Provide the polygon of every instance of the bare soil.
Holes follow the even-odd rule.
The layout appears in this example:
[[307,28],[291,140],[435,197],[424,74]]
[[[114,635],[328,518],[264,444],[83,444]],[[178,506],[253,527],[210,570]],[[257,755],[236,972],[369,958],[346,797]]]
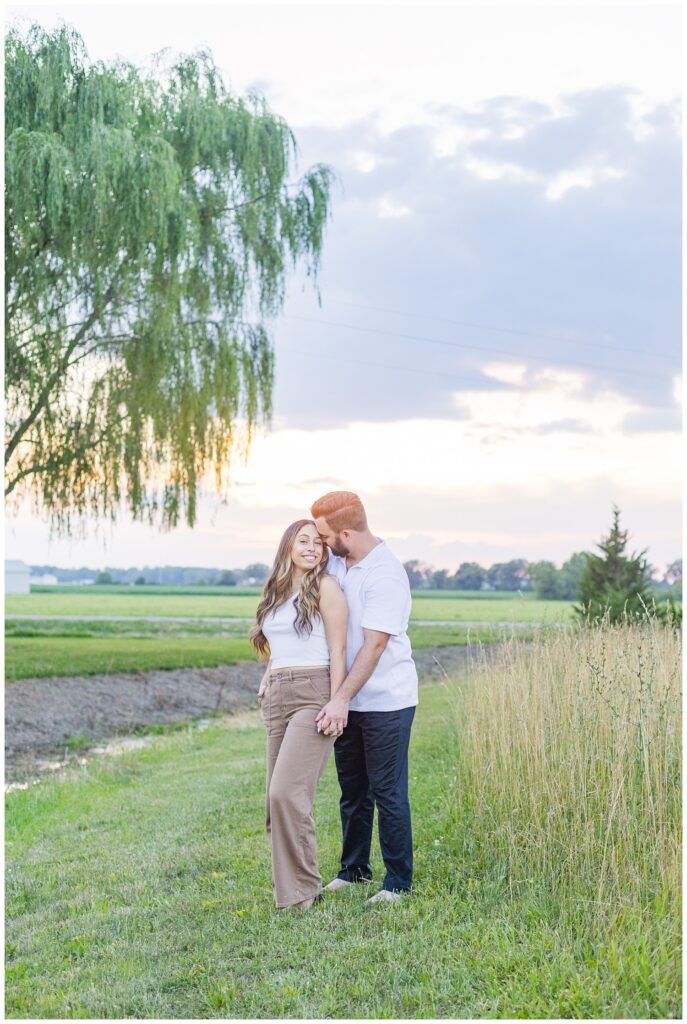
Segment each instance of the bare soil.
[[[264,668],[253,662],[234,665],[195,669],[159,670],[138,673],[26,679],[7,684],[5,691],[5,760],[7,781],[44,773],[40,766],[55,765],[54,756],[65,757],[69,750],[83,752],[103,738],[130,733],[157,725],[182,722],[257,706],[256,693]],[[478,654],[477,649],[464,646],[448,646],[415,651],[414,656],[421,682],[439,679],[465,669]],[[497,645],[483,645],[487,653]]]

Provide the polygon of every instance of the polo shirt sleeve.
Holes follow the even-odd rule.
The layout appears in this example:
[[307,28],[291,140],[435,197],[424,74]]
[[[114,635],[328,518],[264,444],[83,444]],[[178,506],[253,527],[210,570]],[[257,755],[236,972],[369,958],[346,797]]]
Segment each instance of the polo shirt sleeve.
[[326,570],[327,574],[334,578],[341,588],[342,582],[345,572],[341,558],[333,555],[330,550]]
[[362,628],[398,635],[404,632],[407,626],[410,603],[409,588],[396,577],[390,576],[382,576],[370,580],[365,587],[363,612],[361,620]]

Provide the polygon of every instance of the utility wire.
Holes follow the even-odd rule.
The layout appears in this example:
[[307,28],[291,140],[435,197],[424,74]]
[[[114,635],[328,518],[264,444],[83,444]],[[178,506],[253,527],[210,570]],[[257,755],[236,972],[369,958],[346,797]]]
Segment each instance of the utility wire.
[[641,355],[652,356],[652,352],[643,349],[631,348],[624,346],[610,346],[589,341],[583,341],[576,339],[568,339],[557,336],[528,331],[520,329],[499,327],[470,321],[460,320],[385,307],[328,299],[329,303],[360,309],[394,314],[419,319],[432,320],[456,326],[469,327],[477,329],[521,336],[550,341],[557,343],[574,344],[597,348],[603,351],[618,352],[630,352]]
[[585,369],[598,370],[605,372],[621,373],[644,377],[652,377],[662,380],[672,372],[668,370],[660,374],[647,371],[616,367],[606,367],[569,360],[562,360],[536,354],[516,353],[506,350],[484,346],[468,344],[397,332],[321,319],[317,319],[294,314],[283,314],[283,318],[320,325],[338,327],[359,332],[377,334],[389,337],[395,337],[456,348],[506,355],[513,359],[523,358],[569,366],[575,366]]
[[[401,366],[393,364],[347,357],[344,362],[387,370],[397,370],[425,376],[437,377],[478,384],[492,383],[503,386],[503,382],[485,375],[481,377],[453,374],[440,371],[434,371],[413,367]],[[330,353],[315,352],[289,346],[288,351],[318,358],[337,359],[340,365],[340,357]]]
[[[497,390],[501,390],[505,387],[518,387],[517,383],[501,381],[484,375],[479,377],[428,370],[416,367],[399,366],[399,364],[375,362],[346,356],[346,365],[352,364],[388,370],[394,370],[419,375],[436,377],[479,385],[492,384],[501,386]],[[312,357],[317,359],[322,358],[337,361],[337,365],[341,366],[341,360],[339,356],[321,351],[317,352],[287,345],[287,351]],[[659,409],[663,411],[670,411],[670,407],[665,404],[647,403],[642,401],[639,412],[644,409]]]

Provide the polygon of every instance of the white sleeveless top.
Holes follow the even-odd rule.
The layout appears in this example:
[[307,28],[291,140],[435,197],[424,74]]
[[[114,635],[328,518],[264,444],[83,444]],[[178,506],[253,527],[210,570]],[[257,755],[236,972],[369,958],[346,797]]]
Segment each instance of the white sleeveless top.
[[323,620],[319,615],[314,618],[312,632],[300,635],[296,632],[295,623],[297,612],[291,597],[266,617],[262,628],[270,646],[271,670],[300,666],[323,666],[331,663]]

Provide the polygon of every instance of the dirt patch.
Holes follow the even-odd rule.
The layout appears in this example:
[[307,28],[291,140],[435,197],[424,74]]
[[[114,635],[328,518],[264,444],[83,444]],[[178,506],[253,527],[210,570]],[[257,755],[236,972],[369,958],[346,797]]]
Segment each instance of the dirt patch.
[[[181,722],[257,706],[256,693],[264,668],[256,663],[240,663],[235,665],[198,669],[159,670],[139,673],[27,679],[7,684],[5,692],[5,748],[7,781],[27,776],[33,769],[57,763],[50,755],[65,755],[70,749],[74,758],[101,739],[156,725]],[[413,654],[421,681],[436,680],[465,669],[478,654],[476,647],[454,646],[419,650]],[[484,646],[489,653],[496,645]]]

